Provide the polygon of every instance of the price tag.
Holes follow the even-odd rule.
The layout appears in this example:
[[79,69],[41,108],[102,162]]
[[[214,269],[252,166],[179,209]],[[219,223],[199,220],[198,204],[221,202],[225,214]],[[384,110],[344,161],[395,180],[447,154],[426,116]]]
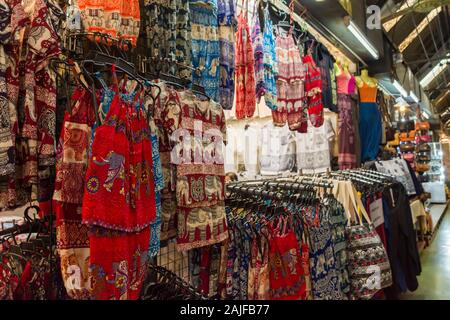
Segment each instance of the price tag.
[[376,200],[370,204],[369,208],[370,212],[370,217],[375,228],[383,224],[384,222],[384,218],[383,207],[381,198],[377,200]]

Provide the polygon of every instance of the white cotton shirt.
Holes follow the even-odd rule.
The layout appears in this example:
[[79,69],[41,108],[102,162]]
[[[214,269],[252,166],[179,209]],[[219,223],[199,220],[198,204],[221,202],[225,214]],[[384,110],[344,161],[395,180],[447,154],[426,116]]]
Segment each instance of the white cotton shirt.
[[292,171],[295,165],[296,150],[295,137],[295,133],[289,130],[287,124],[283,127],[275,127],[272,122],[270,122],[262,127],[261,136],[259,143],[261,150],[260,164],[261,170],[261,175],[279,175],[290,172]]
[[309,124],[307,133],[302,133],[296,132],[296,150],[297,168],[299,172],[301,171],[308,174],[313,173],[322,173],[331,169],[330,143],[335,134],[334,134],[330,119],[326,119],[321,127],[313,127],[311,123]]

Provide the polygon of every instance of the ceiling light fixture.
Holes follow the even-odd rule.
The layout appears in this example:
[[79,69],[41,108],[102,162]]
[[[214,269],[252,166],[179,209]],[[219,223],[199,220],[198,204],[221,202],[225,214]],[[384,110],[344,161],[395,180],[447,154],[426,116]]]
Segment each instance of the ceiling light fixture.
[[380,56],[378,51],[367,38],[357,26],[350,18],[351,17],[346,17],[346,23],[347,27],[353,34],[363,46],[367,49],[374,59],[378,60]]
[[449,58],[445,58],[440,61],[428,74],[424,76],[420,82],[421,86],[425,88],[446,68],[448,63],[450,63],[450,58],[450,54],[447,55]]
[[394,85],[394,86],[399,92],[402,96],[406,98],[408,95],[406,91],[400,83],[396,80],[394,80],[392,84]]
[[424,112],[422,114],[424,118],[428,120],[430,117],[430,115],[428,113]]

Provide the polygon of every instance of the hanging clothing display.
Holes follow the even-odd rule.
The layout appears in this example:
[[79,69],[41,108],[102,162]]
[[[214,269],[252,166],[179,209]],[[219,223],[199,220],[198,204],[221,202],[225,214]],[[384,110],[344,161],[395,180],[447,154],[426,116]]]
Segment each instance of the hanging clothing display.
[[193,74],[193,83],[202,86],[209,97],[215,101],[219,101],[219,92],[220,50],[218,24],[217,9],[217,5],[205,6],[200,4],[196,4],[197,1],[190,0],[189,10],[189,14],[191,26],[192,58],[192,63],[195,70]]
[[228,110],[232,109],[234,101],[235,81],[235,26],[236,22],[235,11],[235,5],[234,0],[218,0],[218,21],[219,25],[218,30],[219,35],[220,57],[220,73],[219,102],[224,109]]
[[300,130],[304,126],[307,119],[303,117],[305,105],[303,104],[304,92],[305,69],[302,62],[298,48],[295,44],[292,34],[288,33],[286,36],[280,35],[276,37],[276,52],[278,73],[277,82],[277,109],[272,111],[273,121],[276,126],[284,126],[287,121],[290,130]]
[[253,116],[256,106],[256,93],[255,66],[253,49],[251,39],[251,35],[246,16],[247,15],[246,11],[242,10],[237,19],[236,46],[235,56],[236,88],[236,115],[237,119],[249,118]]
[[[4,15],[5,21],[12,23],[2,24],[1,30],[2,38],[1,43],[2,68],[6,68],[1,91],[6,99],[2,99],[2,142],[0,146],[6,170],[2,176],[0,196],[2,208],[22,205],[32,199],[36,199],[42,203],[48,204],[52,196],[53,189],[55,157],[56,107],[56,86],[53,75],[48,66],[48,61],[61,52],[60,46],[61,40],[59,36],[61,18],[64,14],[60,7],[52,1],[38,0],[25,9],[20,1],[8,1],[3,8],[7,10]],[[5,130],[10,127],[9,133]]]

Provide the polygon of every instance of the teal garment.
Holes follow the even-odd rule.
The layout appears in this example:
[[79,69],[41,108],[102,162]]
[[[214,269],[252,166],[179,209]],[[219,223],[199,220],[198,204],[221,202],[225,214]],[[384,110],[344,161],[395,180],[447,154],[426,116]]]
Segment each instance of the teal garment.
[[158,254],[160,247],[161,221],[161,192],[164,188],[164,181],[161,161],[159,152],[158,143],[158,138],[155,132],[151,132],[152,151],[153,169],[154,183],[155,187],[156,207],[156,216],[155,220],[151,223],[150,228],[150,238],[149,251],[148,253],[150,257],[154,257]]
[[264,74],[264,84],[265,94],[264,94],[266,106],[272,110],[276,110],[277,106],[277,93],[276,82],[278,71],[277,66],[276,49],[275,38],[273,32],[273,25],[269,15],[268,10],[265,10],[263,40],[263,48],[264,56],[263,54]]
[[[192,45],[192,66],[196,69],[193,73],[193,83],[204,87],[207,96],[217,102],[220,100],[219,92],[220,66],[220,48],[218,30],[218,25],[217,6],[207,7],[191,4],[190,9],[191,35]],[[192,1],[197,4],[200,1]]]

